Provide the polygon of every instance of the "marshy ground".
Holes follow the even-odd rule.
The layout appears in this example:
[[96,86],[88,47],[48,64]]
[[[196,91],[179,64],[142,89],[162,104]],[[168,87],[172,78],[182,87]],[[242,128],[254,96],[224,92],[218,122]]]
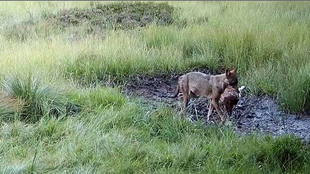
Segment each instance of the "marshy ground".
[[[300,114],[302,113],[297,114],[286,112],[280,109],[279,105],[272,97],[266,96],[258,96],[246,94],[239,99],[238,105],[233,109],[233,114],[231,119],[234,123],[235,131],[241,134],[246,134],[254,131],[269,134],[276,136],[282,135],[291,134],[301,137],[305,141],[310,142],[310,117],[306,113]],[[163,75],[154,77],[134,75],[128,80],[126,87],[126,93],[130,96],[141,96],[146,103],[153,104],[156,109],[156,104],[164,104],[173,108],[174,108],[179,112],[182,101],[182,97],[173,98],[169,97],[174,93],[178,78],[180,74],[175,74],[171,75]],[[200,119],[204,120],[204,116],[208,114],[208,100],[205,98],[200,98],[192,100],[187,110],[187,116],[193,121]],[[200,69],[200,72],[209,73],[211,71]],[[217,117],[215,110],[213,113],[213,118]]]

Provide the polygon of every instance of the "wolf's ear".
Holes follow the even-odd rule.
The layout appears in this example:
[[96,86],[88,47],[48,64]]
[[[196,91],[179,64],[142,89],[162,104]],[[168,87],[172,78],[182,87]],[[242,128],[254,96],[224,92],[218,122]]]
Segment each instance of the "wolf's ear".
[[237,73],[237,68],[235,68],[234,67],[233,72]]
[[229,69],[226,69],[225,74],[226,72],[226,76],[230,76],[231,75],[231,71],[230,73]]

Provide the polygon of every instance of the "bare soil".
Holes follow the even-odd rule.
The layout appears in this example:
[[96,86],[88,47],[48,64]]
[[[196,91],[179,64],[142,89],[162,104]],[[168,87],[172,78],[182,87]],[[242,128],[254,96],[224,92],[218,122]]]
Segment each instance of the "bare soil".
[[[293,114],[280,110],[278,103],[272,98],[267,96],[257,96],[246,94],[240,98],[238,104],[234,109],[230,121],[232,121],[236,131],[241,134],[247,134],[253,132],[266,133],[275,136],[279,136],[287,134],[293,134],[302,138],[306,142],[310,142],[310,117],[306,114]],[[131,77],[126,85],[126,92],[128,96],[139,96],[143,98],[145,103],[151,103],[158,102],[163,103],[179,111],[182,103],[182,97],[172,98],[171,97],[175,91],[178,78],[180,74],[175,74],[167,76],[155,76],[155,77],[136,75]],[[205,98],[199,98],[197,99],[191,100],[190,104],[187,109],[187,115],[190,120],[194,122],[205,117],[208,111],[208,100]],[[212,120],[216,119],[217,115],[216,111],[213,111]],[[206,70],[199,70],[200,72],[211,73]]]

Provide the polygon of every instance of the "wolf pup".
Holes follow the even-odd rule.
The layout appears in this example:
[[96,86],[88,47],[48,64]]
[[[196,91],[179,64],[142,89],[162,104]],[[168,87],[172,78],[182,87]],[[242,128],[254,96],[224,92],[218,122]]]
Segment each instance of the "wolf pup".
[[190,99],[196,97],[208,97],[211,102],[207,116],[207,120],[209,121],[209,118],[212,113],[213,107],[215,108],[222,121],[226,121],[226,116],[224,115],[219,107],[219,100],[226,87],[229,85],[236,89],[238,92],[238,83],[237,70],[235,69],[231,71],[227,70],[224,74],[214,75],[206,74],[199,72],[190,72],[179,77],[178,83],[177,87],[176,92],[173,97],[176,97],[181,91],[183,94],[183,100],[184,104],[182,110],[186,108]]

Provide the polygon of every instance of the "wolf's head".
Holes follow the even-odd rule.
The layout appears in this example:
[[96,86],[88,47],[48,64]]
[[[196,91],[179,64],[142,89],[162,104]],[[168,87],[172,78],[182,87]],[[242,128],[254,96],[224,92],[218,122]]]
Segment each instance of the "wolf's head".
[[230,71],[227,69],[225,73],[226,75],[226,79],[225,81],[226,85],[230,85],[231,86],[235,89],[236,89],[239,94],[238,85],[238,80],[237,69],[232,69],[234,70]]

